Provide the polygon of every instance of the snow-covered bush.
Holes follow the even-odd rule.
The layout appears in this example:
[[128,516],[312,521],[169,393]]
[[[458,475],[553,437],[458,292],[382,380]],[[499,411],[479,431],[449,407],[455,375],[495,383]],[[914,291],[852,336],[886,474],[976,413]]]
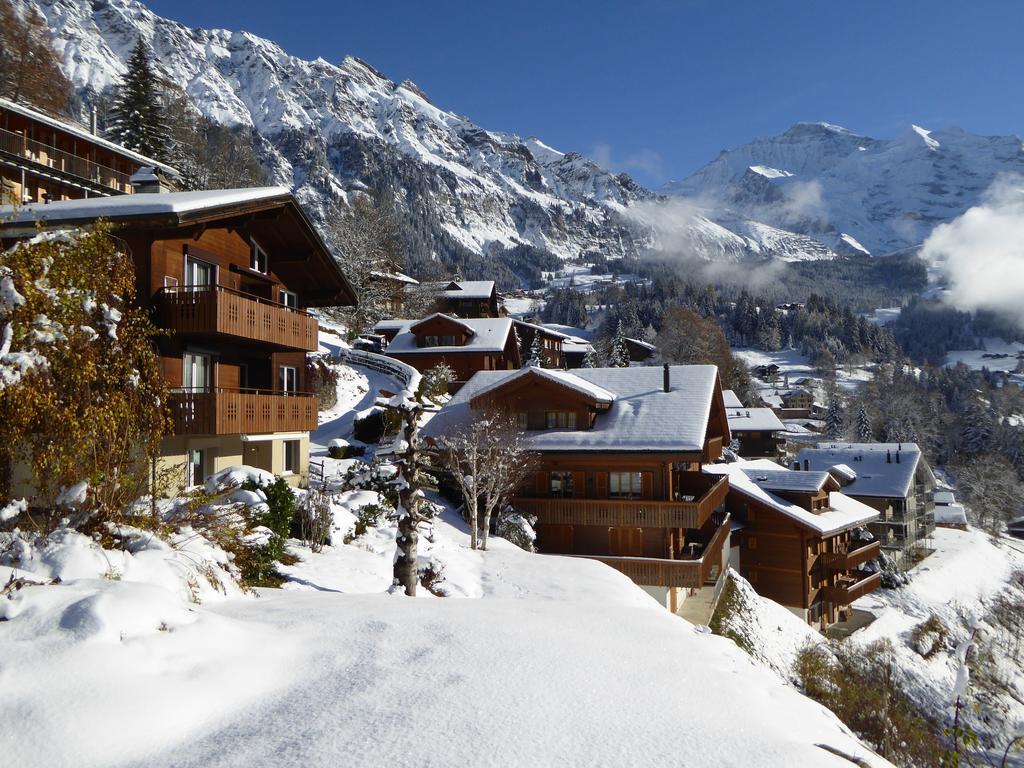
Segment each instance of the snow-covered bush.
[[369,528],[379,526],[388,515],[389,509],[377,504],[367,504],[353,511],[356,519],[352,532],[345,537],[345,543],[349,543],[356,538],[366,533]]
[[331,440],[328,445],[328,457],[335,459],[344,459],[362,456],[365,452],[365,447],[361,446],[354,446],[350,444],[345,440],[340,438],[336,438]]
[[929,659],[947,647],[947,639],[949,635],[949,630],[945,623],[937,615],[933,614],[924,621],[914,627],[911,631],[909,641],[914,651],[924,658]]
[[518,512],[510,505],[505,505],[498,514],[496,520],[496,534],[504,538],[524,550],[531,552],[535,551],[536,534],[534,526],[538,520],[535,516]]
[[331,535],[334,523],[334,519],[329,495],[320,488],[312,488],[307,491],[297,512],[297,517],[299,524],[299,538],[309,546],[312,552],[319,553],[327,545],[331,544]]
[[370,444],[377,443],[388,432],[389,420],[383,408],[374,407],[358,415],[353,422],[353,435],[359,441]]
[[441,362],[425,371],[421,380],[421,386],[422,394],[433,401],[448,394],[449,386],[458,379],[455,370],[448,364]]

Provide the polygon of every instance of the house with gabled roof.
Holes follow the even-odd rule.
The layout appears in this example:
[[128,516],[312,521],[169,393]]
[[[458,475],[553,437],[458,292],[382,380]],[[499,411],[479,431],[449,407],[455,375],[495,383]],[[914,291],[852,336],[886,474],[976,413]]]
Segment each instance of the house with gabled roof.
[[286,477],[295,485],[305,481],[308,472],[309,432],[318,425],[318,406],[305,366],[306,354],[318,350],[318,319],[306,308],[355,305],[358,298],[327,247],[287,187],[260,188],[120,195],[0,208],[0,248],[33,236],[38,229],[63,229],[94,224],[99,218],[109,222],[120,246],[130,254],[135,266],[138,302],[152,310],[157,325],[168,332],[158,339],[161,368],[169,390],[169,409],[174,432],[162,441],[160,463],[178,490],[198,485],[209,475],[233,465],[248,464]]
[[525,320],[513,319],[514,326],[520,343],[520,355],[524,360],[528,359],[526,351],[531,349],[535,338],[539,333],[542,340],[546,367],[553,368],[568,368],[563,346],[571,337],[566,334],[537,323],[532,323]]
[[496,283],[488,280],[480,281],[452,280],[454,281],[424,283],[422,288],[434,294],[438,311],[463,318],[497,318],[503,315],[497,292]]
[[880,543],[864,528],[879,517],[878,511],[840,492],[840,483],[827,471],[794,472],[764,459],[706,466],[707,475],[730,478],[726,508],[733,522],[731,565],[762,595],[779,603],[810,623],[823,627],[847,615],[852,602],[880,586],[880,571],[868,564],[880,554]]
[[669,610],[706,623],[723,582],[729,547],[729,519],[723,508],[729,480],[703,475],[700,467],[718,458],[730,438],[716,366],[686,366],[578,369],[571,371],[531,368],[514,371],[482,371],[473,376],[424,428],[423,435],[434,443],[483,414],[503,410],[514,414],[529,447],[539,455],[539,466],[512,501],[517,510],[537,517],[538,548],[541,552],[597,559],[623,572]]
[[792,467],[801,471],[828,471],[839,481],[845,494],[879,511],[879,518],[868,527],[881,542],[882,549],[892,556],[900,567],[908,569],[927,548],[927,542],[935,527],[933,491],[936,485],[935,478],[917,443],[830,443],[800,450]]
[[387,346],[386,354],[410,365],[423,372],[444,362],[455,371],[456,380],[449,391],[455,392],[478,371],[510,370],[519,368],[521,364],[519,349],[511,318],[457,318],[439,312],[420,320],[410,321],[396,333]]

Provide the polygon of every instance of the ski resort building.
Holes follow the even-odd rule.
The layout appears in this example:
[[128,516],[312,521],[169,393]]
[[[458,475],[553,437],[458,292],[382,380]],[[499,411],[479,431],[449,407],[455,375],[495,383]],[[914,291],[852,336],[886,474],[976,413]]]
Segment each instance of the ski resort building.
[[881,575],[877,568],[870,570],[864,565],[880,556],[880,543],[863,527],[879,518],[879,511],[839,492],[839,482],[826,471],[792,472],[766,459],[704,467],[707,475],[730,478],[726,508],[733,522],[731,565],[762,595],[782,605],[812,624],[823,628],[845,616],[852,602],[880,586]]
[[[518,369],[522,364],[512,319],[506,318],[458,318],[448,315],[438,313],[417,321],[407,321],[392,337],[386,349],[387,355],[406,363],[423,372],[443,363],[455,370],[456,381],[450,386],[450,392],[458,391],[476,372]],[[384,328],[378,324],[382,328],[379,332],[386,336]]]
[[306,354],[318,350],[318,320],[306,308],[355,304],[357,296],[288,189],[273,187],[94,198],[0,209],[0,237],[5,243],[34,235],[39,222],[46,228],[86,227],[101,218],[113,224],[115,237],[130,252],[136,268],[138,300],[152,309],[157,324],[172,333],[158,340],[163,372],[169,387],[173,434],[164,439],[160,458],[172,491],[200,484],[208,475],[233,465],[248,464],[300,482],[308,475],[309,431],[318,426],[318,404],[307,383]]
[[911,567],[917,556],[927,549],[927,542],[935,529],[935,519],[933,493],[936,483],[934,476],[916,443],[834,443],[800,450],[792,469],[803,471],[826,471],[833,475],[841,485],[844,494],[878,510],[881,515],[869,527],[887,553],[904,569]]
[[703,474],[701,467],[717,459],[730,436],[716,367],[690,366],[579,369],[572,372],[535,368],[477,373],[425,427],[424,436],[435,441],[482,413],[506,410],[515,414],[541,464],[513,501],[517,511],[537,516],[537,544],[540,552],[594,558],[624,573],[668,609],[706,624],[723,583],[729,551],[730,521],[724,507],[730,480]]
[[[0,204],[49,202],[71,199],[131,194],[138,185],[172,183],[181,175],[174,168],[99,137],[96,132],[0,97]],[[147,171],[133,178],[144,167]]]

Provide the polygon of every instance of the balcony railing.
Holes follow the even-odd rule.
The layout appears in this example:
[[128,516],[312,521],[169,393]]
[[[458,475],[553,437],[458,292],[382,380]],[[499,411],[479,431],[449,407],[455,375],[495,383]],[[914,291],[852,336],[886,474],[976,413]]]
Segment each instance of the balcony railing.
[[76,177],[82,180],[123,193],[130,193],[132,189],[129,180],[131,175],[91,161],[86,158],[64,151],[14,132],[0,129],[0,152],[7,153],[46,167],[54,171]]
[[837,585],[823,588],[824,597],[835,605],[847,605],[878,588],[881,582],[881,572],[876,572],[858,580],[854,577],[840,577]]
[[245,389],[212,388],[195,390],[181,389],[170,392],[169,403],[176,435],[266,434],[278,432],[311,431],[318,426],[318,413],[316,396],[308,393],[287,393]]
[[879,556],[881,549],[881,544],[878,540],[847,551],[823,553],[822,558],[825,566],[833,571],[846,571]]
[[161,326],[183,334],[230,336],[310,352],[318,349],[318,323],[316,318],[308,313],[285,305],[222,286],[174,286],[161,289],[157,298]]
[[609,556],[585,556],[611,566],[625,575],[635,583],[641,585],[687,588],[697,589],[717,579],[723,566],[722,559],[722,549],[729,534],[731,523],[727,514],[724,521],[697,557],[685,557],[673,560],[657,558]]
[[541,524],[553,524],[615,526],[631,526],[661,528],[701,528],[718,506],[722,504],[728,493],[728,477],[723,477],[711,485],[700,497],[692,501],[671,501],[628,499],[588,499],[545,497],[517,497],[512,502],[517,510],[537,516]]

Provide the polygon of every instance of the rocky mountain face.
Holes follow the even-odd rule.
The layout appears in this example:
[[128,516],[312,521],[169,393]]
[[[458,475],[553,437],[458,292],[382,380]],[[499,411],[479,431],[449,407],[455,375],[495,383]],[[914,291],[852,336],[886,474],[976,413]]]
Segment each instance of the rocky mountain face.
[[1024,173],[1024,143],[1016,136],[984,137],[958,129],[928,131],[915,125],[893,140],[881,140],[859,135],[844,128],[824,123],[801,123],[777,136],[759,138],[747,144],[724,152],[684,181],[667,185],[662,192],[686,198],[699,197],[712,220],[750,219],[807,236],[841,254],[869,253],[880,256],[919,245],[938,223],[949,221],[980,202],[989,186],[1002,173]]
[[599,252],[607,258],[639,255],[651,249],[666,248],[694,257],[725,260],[830,258],[835,255],[815,239],[737,217],[712,222],[699,209],[665,210],[663,198],[635,183],[628,175],[612,173],[579,154],[557,151],[538,139],[485,130],[464,117],[438,107],[412,82],[393,83],[367,63],[350,57],[335,65],[321,59],[307,61],[287,54],[278,44],[245,32],[194,29],[158,16],[135,0],[15,0],[35,7],[46,17],[68,75],[86,103],[110,92],[124,70],[128,53],[139,36],[149,44],[160,75],[185,91],[203,115],[223,125],[251,128],[256,137],[260,157],[273,182],[291,186],[317,222],[323,223],[331,201],[365,189],[395,199],[413,270],[425,271],[435,261],[460,263],[467,275],[498,276],[507,286],[532,266]]

